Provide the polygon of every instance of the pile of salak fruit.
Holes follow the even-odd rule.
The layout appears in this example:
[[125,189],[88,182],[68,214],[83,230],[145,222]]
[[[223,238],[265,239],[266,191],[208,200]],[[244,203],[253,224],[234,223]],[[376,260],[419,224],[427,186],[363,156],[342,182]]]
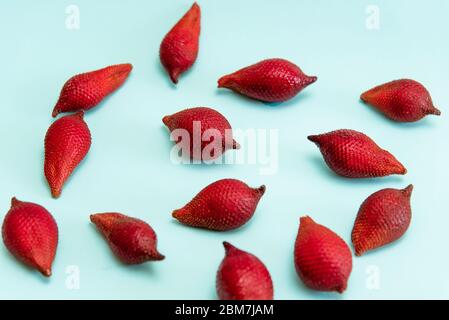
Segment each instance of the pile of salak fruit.
[[[65,83],[52,114],[53,118],[62,113],[72,113],[58,119],[49,127],[45,139],[44,173],[53,197],[59,197],[65,182],[89,151],[91,144],[91,133],[83,118],[84,113],[94,107],[123,84],[132,70],[132,64],[120,64],[73,76]],[[307,287],[315,290],[344,292],[352,269],[352,254],[348,245],[333,231],[306,216],[300,218],[300,225],[294,249],[294,261],[297,274]],[[186,226],[222,231],[239,228],[252,218],[266,187],[251,188],[244,182],[234,179],[223,179],[208,185],[183,207],[173,211],[173,217]],[[52,215],[40,205],[14,199],[3,223],[2,232],[4,244],[16,259],[50,277],[58,241],[58,227]],[[391,153],[383,149],[363,133],[348,128],[307,137],[319,148],[328,167],[340,176],[348,178],[374,178],[397,174],[404,175],[408,171]],[[411,221],[411,208],[410,201],[413,185],[400,190],[389,188],[378,191],[368,197],[361,205],[352,230],[352,243],[357,256],[395,241],[405,233]],[[266,102],[281,102],[291,99],[306,87],[316,81],[318,77],[305,75],[298,66],[287,60],[277,58],[264,60],[222,77],[218,81],[218,88],[226,88],[250,98]],[[219,267],[216,278],[217,295],[221,299],[253,300],[273,299],[274,291],[270,273],[262,262],[255,256],[224,241],[226,255]],[[90,219],[104,236],[114,254],[126,265],[163,260],[164,256],[157,251],[157,235],[147,222],[119,213],[100,213],[91,215]],[[401,79],[380,85],[363,93],[360,99],[396,122],[415,122],[428,115],[439,115],[440,111],[434,107],[428,91],[417,80]],[[201,123],[201,133],[214,129],[220,136],[207,144],[190,144],[190,157],[202,161],[219,158],[224,152],[241,147],[232,137],[231,125],[223,115],[211,108],[195,107],[166,116],[162,120],[170,131],[182,129],[192,135],[194,122]],[[195,3],[167,34],[160,45],[160,60],[175,85],[180,75],[193,65],[198,55],[201,16],[200,7]],[[214,152],[203,152],[207,146]]]

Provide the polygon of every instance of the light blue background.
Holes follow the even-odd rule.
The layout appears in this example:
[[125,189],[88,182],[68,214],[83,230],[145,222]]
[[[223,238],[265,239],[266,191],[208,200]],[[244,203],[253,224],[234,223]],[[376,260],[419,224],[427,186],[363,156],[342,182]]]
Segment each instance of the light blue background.
[[[449,46],[447,42],[449,2],[444,0],[422,1],[401,0],[267,1],[252,0],[200,1],[203,15],[199,58],[191,71],[182,76],[177,87],[171,85],[159,62],[158,49],[163,36],[191,5],[191,0],[181,1],[10,1],[2,0],[0,6],[1,38],[0,195],[0,218],[9,210],[11,196],[43,205],[56,217],[60,232],[60,240],[52,278],[46,279],[16,262],[2,245],[0,249],[0,298],[50,298],[215,299],[215,274],[224,252],[221,242],[225,240],[260,257],[271,271],[277,299],[340,299],[449,298],[447,183],[449,177],[448,126],[448,94]],[[406,235],[395,244],[353,260],[354,264],[347,291],[343,295],[314,292],[305,288],[298,280],[293,267],[293,247],[300,216],[307,214],[332,229],[348,241],[358,207],[369,194],[386,187],[404,188],[408,183],[414,183],[412,224]],[[60,199],[52,200],[43,174],[43,139],[52,119],[50,115],[63,84],[71,75],[122,62],[131,62],[135,68],[125,85],[85,118],[92,132],[93,144],[88,156],[66,185]],[[255,165],[215,166],[177,166],[168,159],[172,144],[160,119],[185,107],[212,106],[224,114],[235,128],[279,128],[279,169],[277,175],[261,176]],[[185,204],[202,188],[211,182],[224,177],[239,178],[254,186],[266,184],[267,190],[252,221],[239,230],[223,233],[210,232],[181,226],[171,216],[171,211]],[[306,139],[307,135],[341,128],[350,128],[363,131],[403,162],[410,172],[406,176],[371,180],[348,180],[333,175],[324,164],[316,147]],[[216,88],[216,80],[222,75],[268,57],[282,57],[295,61],[306,73],[318,76],[318,81],[293,100],[279,106],[268,106]],[[167,256],[166,261],[131,267],[119,264],[89,221],[90,213],[116,211],[147,220],[159,235],[159,250]],[[360,93],[376,84],[403,77],[417,79],[428,88],[443,115],[412,124],[394,124],[358,101]],[[65,7],[70,4],[77,4],[81,11],[81,29],[73,32],[65,27]],[[380,7],[380,30],[369,30],[365,27],[366,7],[369,3]],[[66,289],[66,268],[71,265],[80,267],[80,290]],[[366,285],[371,265],[380,270],[380,290],[370,290]]]

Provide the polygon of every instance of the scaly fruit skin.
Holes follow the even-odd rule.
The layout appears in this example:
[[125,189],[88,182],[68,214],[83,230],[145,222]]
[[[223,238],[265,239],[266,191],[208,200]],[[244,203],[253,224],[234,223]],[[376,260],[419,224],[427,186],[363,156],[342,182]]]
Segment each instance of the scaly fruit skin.
[[295,245],[294,256],[294,260],[297,273],[307,287],[312,289],[322,291],[335,291],[341,293],[346,289],[348,280],[352,269],[352,257],[351,252],[347,244],[339,236],[329,229],[317,223],[315,223],[310,217],[306,216],[300,218],[300,226]]
[[401,163],[389,152],[380,148],[374,141],[364,134],[354,130],[342,129],[319,135],[312,135],[307,138],[316,144],[319,148],[328,166],[336,173],[341,176],[349,178],[366,178],[381,177],[396,174],[404,175],[407,171]]
[[46,209],[39,205],[33,203],[20,201],[13,197],[11,203],[11,207],[4,219],[2,229],[2,234],[4,243],[7,249],[19,260],[30,267],[36,269],[47,277],[51,276],[51,269],[56,253],[58,241],[58,227],[53,217]]
[[409,226],[411,221],[411,214],[410,197],[414,186],[410,185],[402,190],[388,188],[378,191],[371,195],[364,201],[359,210],[352,232],[352,241],[355,250],[355,254],[359,256],[370,250],[386,245],[398,239],[405,233]]
[[219,267],[216,278],[216,288],[219,299],[224,300],[273,300],[273,283],[269,272],[265,265],[254,255],[239,249],[226,242],[222,243],[225,247],[226,255]]
[[157,251],[157,236],[153,229],[144,221],[118,213],[99,213],[90,216],[91,222],[95,224],[97,228],[105,238],[114,254],[125,264],[140,264],[149,261],[159,261],[164,259],[165,257]]
[[299,67],[289,61],[282,59],[267,59],[239,70],[231,74],[221,77],[218,81],[218,88],[227,88],[236,92],[254,99],[266,102],[281,102],[286,101],[294,97],[303,89],[317,80],[317,77],[305,75]]
[[209,185],[202,190],[187,204],[183,208],[173,211],[172,216],[182,223],[189,226],[203,228],[212,230],[223,231],[234,229],[240,227],[250,220],[254,213],[258,204],[266,189],[264,185],[258,188],[252,188],[243,182],[235,179],[222,179]]
[[83,118],[84,113],[81,111],[78,113],[62,117],[54,122],[48,129],[45,139],[45,149],[44,172],[54,198],[59,197],[65,182],[77,166],[83,159],[89,151],[91,144],[91,135],[88,127]]
[[386,83],[373,88],[367,91],[361,95],[361,99],[365,102],[371,105],[381,112],[390,119],[400,122],[414,122],[419,120],[428,115],[441,115],[440,111],[434,107],[430,94],[424,86],[418,82],[410,79],[402,79]]
[[193,65],[197,57],[198,53],[200,29],[200,23],[201,15],[200,8],[195,2],[189,10],[165,36],[160,46],[160,59],[162,64],[168,73],[173,83],[177,84],[179,76]]
[[86,111],[96,106],[107,96],[119,88],[127,78],[132,69],[132,64],[119,64],[110,66],[97,70],[76,75],[69,79],[64,85],[61,91],[59,99],[52,112],[52,116],[55,117],[60,113],[82,111],[80,110]]
[[[172,133],[175,130],[184,130],[188,135],[190,145],[189,155],[191,159],[207,161],[215,159],[222,155],[227,150],[240,148],[239,144],[232,138],[232,129],[227,119],[220,113],[213,109],[205,107],[197,107],[184,110],[168,116],[163,117],[162,121]],[[175,135],[176,143],[182,143],[184,137]],[[211,143],[208,133],[212,134],[214,138]]]

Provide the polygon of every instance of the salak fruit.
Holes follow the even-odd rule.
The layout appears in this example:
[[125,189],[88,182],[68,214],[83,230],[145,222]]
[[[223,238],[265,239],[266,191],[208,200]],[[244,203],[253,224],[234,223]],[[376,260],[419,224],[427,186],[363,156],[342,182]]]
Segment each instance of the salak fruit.
[[438,109],[434,107],[430,94],[423,85],[416,81],[408,79],[401,79],[380,85],[367,91],[361,95],[361,99],[365,102],[371,105],[390,119],[400,122],[414,122],[419,120],[428,115],[440,115],[441,113]]
[[48,129],[45,139],[45,149],[44,172],[51,190],[52,196],[56,198],[60,196],[63,186],[65,182],[77,166],[87,154],[91,145],[91,135],[88,127],[83,118],[84,113],[80,110],[78,113],[62,117],[54,122]]
[[308,139],[316,144],[319,148],[327,164],[333,171],[339,175],[350,178],[360,178],[381,177],[396,174],[404,175],[407,172],[403,165],[389,152],[380,148],[374,141],[364,134],[354,130],[342,129],[323,134],[308,136]]
[[52,112],[52,116],[55,117],[60,113],[69,112],[74,112],[82,110],[86,111],[96,106],[107,96],[119,88],[127,78],[132,69],[132,64],[120,64],[106,67],[102,69],[76,75],[69,79],[64,85],[61,91],[59,99]]
[[200,23],[201,15],[200,8],[195,2],[189,10],[165,36],[160,46],[160,59],[162,64],[168,73],[173,83],[177,84],[179,76],[193,65],[197,57],[198,53],[200,29]]
[[95,224],[97,228],[102,234],[107,241],[111,249],[118,259],[125,264],[140,264],[149,261],[159,261],[164,259],[165,257],[157,251],[157,236],[153,229],[145,222],[139,219],[130,217],[119,213],[99,213],[90,216],[91,222]]
[[51,275],[52,264],[55,258],[58,241],[58,227],[53,217],[46,209],[39,205],[34,203],[20,201],[13,197],[11,203],[11,207],[4,219],[2,229],[3,240],[6,247],[16,258],[28,266],[37,270],[47,277]]
[[410,197],[414,186],[410,185],[402,190],[388,188],[376,192],[368,197],[362,204],[359,210],[352,232],[352,240],[356,255],[359,256],[368,251],[388,244],[400,238],[406,231],[410,225],[411,217]]
[[347,244],[339,236],[329,229],[321,225],[316,223],[310,217],[306,216],[300,218],[300,226],[295,245],[294,254],[294,260],[297,273],[306,286],[312,289],[322,291],[336,291],[341,293],[346,289],[348,280],[352,269],[352,254]]
[[229,230],[237,228],[248,222],[253,215],[259,202],[265,191],[264,185],[258,188],[252,188],[243,182],[235,179],[224,179],[215,182],[209,185],[202,190],[187,204],[183,208],[173,211],[172,215],[180,222],[189,226],[221,231]]
[[224,300],[273,300],[273,283],[269,272],[264,264],[254,255],[239,249],[227,242],[222,243],[225,247],[226,255],[219,267],[216,278],[216,288],[219,299]]
[[198,107],[188,109],[163,117],[162,121],[172,133],[172,137],[175,141],[191,159],[206,161],[216,159],[227,150],[240,148],[239,144],[233,139],[231,126],[226,118],[220,113],[213,109],[205,107]]
[[306,76],[299,67],[289,61],[282,59],[267,59],[239,70],[231,74],[221,77],[218,81],[218,88],[227,88],[246,96],[254,99],[266,102],[281,102],[286,101],[294,97],[303,89],[317,80],[316,76]]

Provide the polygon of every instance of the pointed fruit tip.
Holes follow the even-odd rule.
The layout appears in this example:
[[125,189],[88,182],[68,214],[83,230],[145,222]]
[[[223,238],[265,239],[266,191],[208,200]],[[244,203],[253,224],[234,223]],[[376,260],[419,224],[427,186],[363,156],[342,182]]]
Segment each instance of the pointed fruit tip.
[[192,4],[191,10],[192,8],[193,10],[193,8],[197,10],[200,10],[200,7],[196,1]]
[[201,9],[197,2],[194,2],[186,14],[188,17],[194,21],[200,18],[201,14]]
[[174,210],[172,213],[172,217],[178,220],[182,217],[183,214],[184,216],[185,211],[186,210],[182,208],[180,209]]
[[229,76],[227,75],[222,77],[217,81],[217,87],[220,88],[228,88],[229,86]]
[[441,111],[435,107],[433,105],[431,109],[431,110],[428,111],[429,116],[430,115],[434,115],[439,116],[441,115]]
[[11,207],[18,205],[21,201],[16,198],[17,197],[12,197],[11,202]]
[[261,196],[263,196],[266,190],[266,186],[265,185],[261,185],[260,187],[256,189],[257,191],[260,195]]
[[307,81],[306,80],[307,85],[309,85],[317,81],[318,79],[318,77],[316,76],[308,76]]
[[398,173],[398,174],[403,175],[407,174],[408,171],[407,170],[402,164],[400,170]]
[[413,184],[408,185],[405,189],[402,190],[405,196],[410,197],[414,188]]
[[228,254],[231,250],[236,249],[233,245],[226,241],[225,242],[224,240],[223,245],[225,249],[225,253]]
[[57,105],[56,105],[53,110],[52,112],[52,116],[53,118],[57,117],[57,116],[59,113],[59,109],[57,107]]
[[52,274],[51,269],[49,268],[45,268],[47,269],[42,269],[38,271],[42,272],[40,273],[46,277],[50,277]]
[[362,256],[365,251],[360,248],[359,247],[354,245],[354,252],[355,256],[359,257]]
[[91,214],[90,217],[90,221],[95,224],[97,220],[97,214]]
[[157,261],[161,261],[165,259],[165,256],[162,254],[158,252],[157,251],[156,255],[152,256],[152,260]]
[[133,68],[133,65],[130,63],[127,63],[123,64],[123,65],[128,72],[131,72]]
[[347,283],[344,283],[343,285],[337,288],[336,289],[337,292],[341,294],[345,291],[347,287]]
[[305,225],[313,223],[315,223],[313,219],[310,217],[306,215],[307,216],[300,217],[300,224],[305,224]]
[[53,187],[51,190],[51,194],[54,199],[56,199],[60,197],[61,193],[61,189],[53,189]]
[[368,92],[369,91],[362,93],[360,96],[360,100],[364,101],[362,102],[367,102],[368,96],[367,98]]
[[112,70],[111,71],[117,76],[124,77],[126,78],[132,70],[133,69],[133,65],[130,63],[121,63],[123,64],[118,64],[111,66]]
[[165,116],[162,118],[162,123],[163,121],[164,125],[169,126],[170,121],[171,117],[172,116],[167,116],[169,115]]
[[180,74],[180,72],[177,68],[176,70],[173,70],[169,72],[169,76],[171,80],[174,84],[177,84],[178,83],[178,79]]
[[312,142],[315,143],[319,142],[318,141],[318,139],[319,135],[310,135],[306,137],[308,138],[307,139]]

